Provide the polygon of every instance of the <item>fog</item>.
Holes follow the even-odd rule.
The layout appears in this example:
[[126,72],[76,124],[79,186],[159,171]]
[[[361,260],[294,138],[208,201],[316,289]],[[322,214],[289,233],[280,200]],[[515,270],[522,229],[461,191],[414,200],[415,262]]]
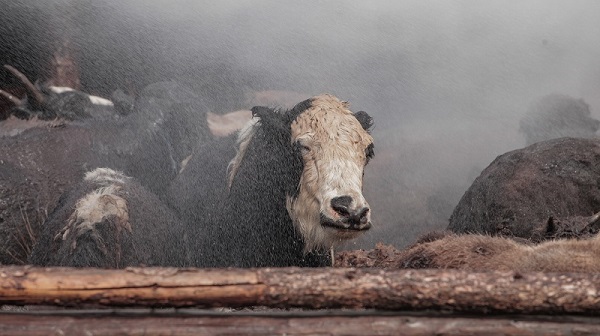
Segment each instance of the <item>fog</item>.
[[[154,81],[176,79],[203,93],[212,111],[223,112],[244,108],[244,93],[261,90],[289,90],[308,96],[327,92],[349,101],[353,110],[365,110],[375,118],[376,157],[368,167],[365,176],[365,194],[373,209],[374,229],[351,247],[370,247],[377,240],[403,247],[428,230],[444,228],[453,208],[475,177],[498,155],[524,146],[524,137],[518,133],[519,121],[529,106],[545,94],[558,93],[584,99],[591,107],[593,117],[600,118],[600,2],[592,0],[450,1],[222,1],[214,2],[147,0],[125,1],[55,1],[38,4],[11,1],[7,6],[22,15],[9,18],[14,25],[29,28],[31,38],[42,40],[48,38],[37,25],[40,21],[55,25],[67,22],[79,54],[82,90],[108,96],[113,90],[127,86],[139,88]],[[42,47],[17,44],[6,24],[2,27],[2,47],[23,50],[23,57],[12,55],[3,61],[26,67],[35,63],[35,52],[43,52]]]

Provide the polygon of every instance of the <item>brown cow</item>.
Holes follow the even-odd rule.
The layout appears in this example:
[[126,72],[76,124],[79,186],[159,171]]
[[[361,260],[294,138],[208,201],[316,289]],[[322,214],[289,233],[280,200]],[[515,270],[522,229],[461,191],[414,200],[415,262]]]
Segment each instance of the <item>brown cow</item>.
[[458,233],[476,233],[517,237],[530,239],[537,235],[536,229],[547,222],[551,218],[565,218],[577,216],[588,216],[598,211],[600,207],[600,139],[560,138],[536,143],[525,148],[506,153],[498,157],[486,168],[481,173],[465,193],[453,212],[448,225],[448,230]]
[[[501,237],[493,237],[488,235],[470,234],[459,235],[448,232],[432,232],[424,236],[411,246],[404,250],[399,251],[390,246],[378,245],[373,251],[348,251],[340,253],[336,261],[336,266],[406,268],[426,268],[459,269],[473,271],[491,271],[540,272],[600,272],[600,235],[597,230],[600,225],[600,213],[586,218],[587,225],[582,232],[587,232],[578,238],[551,240],[536,244],[523,239],[517,240]],[[591,231],[596,234],[590,235]]]

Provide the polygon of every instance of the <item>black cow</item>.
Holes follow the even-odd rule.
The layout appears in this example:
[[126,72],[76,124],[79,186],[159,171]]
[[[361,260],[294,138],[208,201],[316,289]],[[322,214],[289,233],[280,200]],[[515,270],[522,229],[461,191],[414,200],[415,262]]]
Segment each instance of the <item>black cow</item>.
[[[24,101],[19,101],[14,111],[21,109],[27,111],[28,120],[19,120],[12,117],[0,123],[0,264],[24,263],[42,223],[55,206],[61,194],[82,178],[85,172],[100,167],[111,167],[135,178],[147,188],[157,194],[164,194],[165,189],[180,169],[183,160],[199,142],[211,137],[205,114],[206,110],[200,98],[185,87],[172,82],[156,83],[143,90],[133,105],[120,111],[107,104],[92,111],[103,110],[101,114],[95,114],[87,108],[91,98],[83,93],[75,92],[81,99],[72,99],[67,95],[70,91],[59,92],[40,90],[16,71],[31,92]],[[43,103],[36,105],[31,102],[37,93]],[[40,120],[51,115],[56,116],[53,120]],[[82,114],[74,111],[88,111],[89,115]],[[62,106],[67,109],[56,109],[52,107]],[[11,129],[17,122],[23,124]],[[78,100],[82,105],[75,104]]]
[[[194,252],[197,266],[209,267],[312,266],[331,265],[330,250],[342,242],[356,237],[371,227],[369,206],[361,193],[364,167],[373,155],[373,140],[368,131],[373,119],[364,112],[352,113],[347,104],[330,95],[322,95],[306,100],[285,113],[264,107],[252,108],[253,118],[239,134],[237,154],[229,165],[228,191],[218,214],[205,216],[206,211],[194,212],[193,208],[184,209],[190,232],[195,231]],[[202,179],[205,173],[199,171],[189,179]],[[205,200],[203,207],[211,202]],[[222,163],[220,170],[225,173]]]
[[21,119],[28,119],[37,118],[41,120],[50,120],[58,118],[66,120],[82,120],[90,118],[97,119],[110,119],[114,117],[114,103],[110,100],[95,96],[89,95],[83,92],[74,90],[67,87],[45,86],[35,85],[22,73],[15,68],[9,65],[4,65],[4,68],[16,77],[22,84],[27,94],[22,100],[0,89],[0,95],[10,102],[14,105],[9,114]]
[[30,263],[36,265],[55,266],[118,268],[130,266],[185,266],[189,264],[188,244],[184,243],[187,239],[184,227],[175,214],[155,195],[142,186],[134,179],[111,169],[99,168],[87,173],[82,181],[61,197],[59,204],[44,223],[42,232],[29,259]]

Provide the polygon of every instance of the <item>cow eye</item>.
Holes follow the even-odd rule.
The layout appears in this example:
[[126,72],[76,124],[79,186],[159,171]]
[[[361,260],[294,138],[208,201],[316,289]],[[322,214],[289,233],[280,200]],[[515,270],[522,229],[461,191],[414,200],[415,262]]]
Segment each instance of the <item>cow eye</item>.
[[299,147],[300,151],[303,155],[307,154],[311,151],[309,147],[305,145],[299,144]]
[[309,147],[303,144],[299,141],[296,141],[295,146],[296,150],[300,152],[303,155],[307,154],[311,151]]

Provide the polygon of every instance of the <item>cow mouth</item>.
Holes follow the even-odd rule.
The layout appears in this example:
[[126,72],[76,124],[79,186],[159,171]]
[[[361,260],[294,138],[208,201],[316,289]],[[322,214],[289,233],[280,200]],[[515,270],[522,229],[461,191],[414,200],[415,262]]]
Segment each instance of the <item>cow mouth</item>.
[[363,223],[359,221],[354,220],[346,218],[342,218],[338,220],[335,220],[321,213],[320,218],[320,223],[322,227],[329,228],[344,232],[356,232],[365,231],[370,229],[372,225],[370,221]]

